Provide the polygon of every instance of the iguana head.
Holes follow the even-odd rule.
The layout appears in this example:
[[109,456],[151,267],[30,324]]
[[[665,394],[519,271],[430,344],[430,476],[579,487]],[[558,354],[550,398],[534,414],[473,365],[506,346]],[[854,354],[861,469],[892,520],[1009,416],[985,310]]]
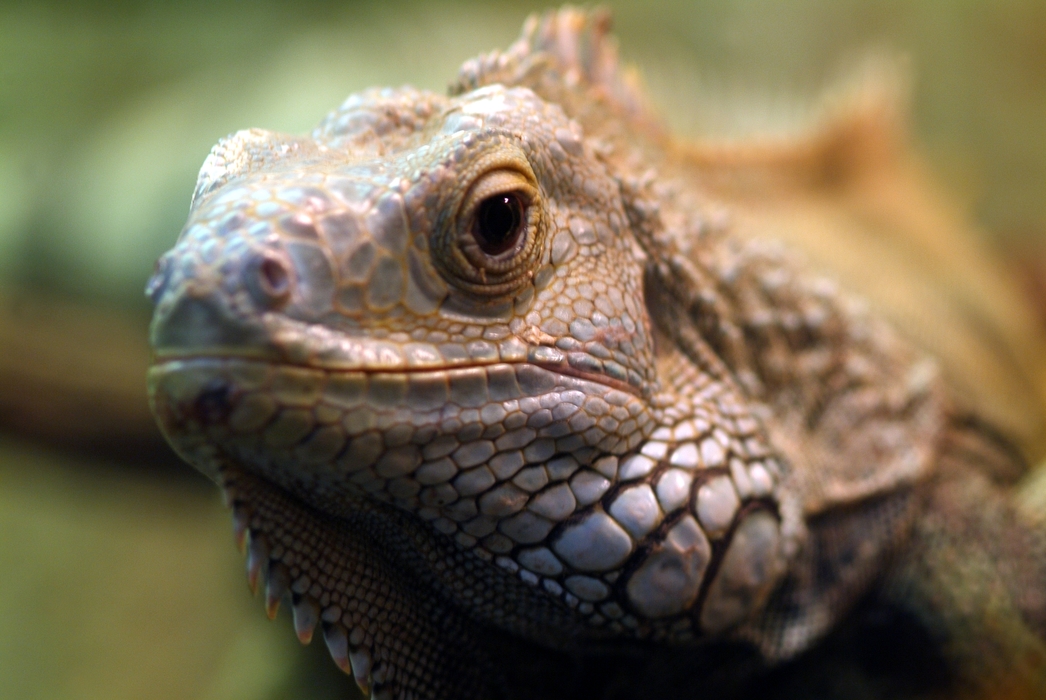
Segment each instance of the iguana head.
[[[216,480],[230,463],[278,486],[312,507],[336,517],[367,497],[409,512],[441,535],[614,631],[686,638],[735,626],[756,611],[784,570],[778,495],[782,468],[734,385],[667,351],[657,355],[644,286],[648,255],[637,233],[637,205],[577,121],[530,89],[496,84],[466,88],[450,98],[412,89],[368,91],[351,97],[311,134],[301,138],[255,130],[239,132],[216,145],[201,170],[187,225],[148,286],[156,306],[151,335],[156,360],[149,376],[152,404],[167,437],[183,457]],[[718,602],[699,616],[698,595]],[[718,589],[705,573],[720,568]]]
[[[420,484],[402,482],[433,467],[423,453],[456,456],[455,471],[465,471],[500,455],[502,472],[578,452],[623,454],[654,430],[651,403],[657,391],[652,338],[642,293],[642,255],[630,232],[617,185],[585,141],[577,124],[527,89],[491,86],[451,99],[415,90],[377,91],[352,97],[307,139],[254,131],[239,132],[216,146],[202,169],[188,223],[174,249],[162,258],[152,287],[157,306],[152,328],[157,391],[174,392],[169,377],[197,378],[184,396],[165,393],[164,426],[177,445],[216,429],[229,432],[215,442],[283,484],[306,480],[301,496],[309,498],[316,480],[332,488],[373,491],[380,481],[391,499],[417,509]],[[212,472],[205,450],[184,446],[185,457]]]

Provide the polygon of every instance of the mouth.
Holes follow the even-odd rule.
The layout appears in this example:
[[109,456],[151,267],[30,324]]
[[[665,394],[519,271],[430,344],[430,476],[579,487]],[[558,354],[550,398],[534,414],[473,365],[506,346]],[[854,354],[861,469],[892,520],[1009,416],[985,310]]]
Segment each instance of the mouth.
[[272,358],[270,353],[221,349],[217,352],[154,352],[150,373],[188,372],[219,368],[244,368],[252,378],[266,368],[277,369],[281,368],[293,373],[311,373],[333,377],[341,376],[396,377],[429,377],[442,374],[450,377],[457,373],[503,366],[532,367],[563,376],[601,385],[609,389],[626,392],[637,397],[642,395],[638,376],[630,377],[628,372],[615,363],[610,367],[587,353],[575,352],[566,353],[547,346],[531,346],[522,360],[500,361],[496,358],[480,359],[473,358],[469,361],[433,362],[429,353],[426,361],[417,361],[413,353],[393,350],[395,344],[378,342],[356,343],[360,349],[351,355],[351,360],[314,363]]
[[581,346],[566,351],[549,343],[512,336],[490,341],[479,338],[463,343],[445,343],[418,341],[399,341],[349,334],[336,329],[272,315],[265,315],[259,320],[260,326],[250,332],[267,340],[245,344],[240,336],[250,336],[247,330],[229,337],[229,342],[220,342],[226,337],[202,332],[177,337],[178,342],[167,343],[154,336],[153,365],[162,366],[172,363],[243,362],[265,363],[333,375],[356,372],[377,376],[388,373],[399,375],[441,372],[451,374],[457,371],[503,365],[527,365],[640,396],[644,393],[646,382],[639,372],[618,362],[604,353],[597,356]]

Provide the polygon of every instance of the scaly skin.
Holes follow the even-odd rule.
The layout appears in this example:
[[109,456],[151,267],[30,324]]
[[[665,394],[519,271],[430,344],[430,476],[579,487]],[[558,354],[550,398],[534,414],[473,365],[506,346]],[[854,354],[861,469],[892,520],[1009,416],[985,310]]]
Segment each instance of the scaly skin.
[[[203,166],[187,226],[149,285],[156,304],[150,394],[160,425],[179,454],[223,486],[248,545],[251,586],[265,578],[269,613],[289,594],[299,637],[308,642],[319,623],[335,660],[377,698],[483,698],[511,692],[511,657],[532,653],[542,659],[611,653],[706,653],[715,648],[755,649],[766,664],[790,658],[817,642],[885,573],[900,571],[894,590],[921,591],[906,583],[928,578],[895,563],[940,477],[957,424],[937,367],[828,283],[808,276],[774,244],[734,237],[688,164],[671,154],[635,86],[618,70],[603,17],[565,10],[531,22],[514,48],[466,64],[450,98],[407,88],[354,94],[307,138],[244,130],[220,142]],[[1042,666],[1032,666],[1028,688],[1042,682]],[[597,694],[559,687],[552,695]]]

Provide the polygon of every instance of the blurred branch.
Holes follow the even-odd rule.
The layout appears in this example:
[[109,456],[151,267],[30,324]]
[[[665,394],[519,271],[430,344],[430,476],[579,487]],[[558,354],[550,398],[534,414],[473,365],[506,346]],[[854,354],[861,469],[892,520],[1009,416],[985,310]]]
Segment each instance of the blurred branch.
[[162,441],[148,408],[145,389],[145,375],[149,360],[146,324],[126,314],[33,294],[0,290],[0,428],[68,447],[119,451],[138,448],[160,449]]

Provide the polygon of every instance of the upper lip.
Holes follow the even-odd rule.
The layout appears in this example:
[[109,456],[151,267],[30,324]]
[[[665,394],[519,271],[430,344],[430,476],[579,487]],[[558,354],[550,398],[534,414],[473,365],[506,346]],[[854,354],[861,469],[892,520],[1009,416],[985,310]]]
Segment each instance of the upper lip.
[[585,371],[571,366],[565,359],[559,362],[537,361],[531,359],[511,360],[474,361],[417,366],[406,366],[343,365],[319,363],[297,362],[271,357],[260,351],[235,351],[225,352],[154,352],[153,365],[182,362],[201,361],[232,361],[257,362],[303,368],[323,372],[361,372],[369,374],[408,374],[458,370],[502,364],[535,366],[553,372],[600,384],[636,395],[640,395],[640,389],[632,384],[615,379],[603,373]]

